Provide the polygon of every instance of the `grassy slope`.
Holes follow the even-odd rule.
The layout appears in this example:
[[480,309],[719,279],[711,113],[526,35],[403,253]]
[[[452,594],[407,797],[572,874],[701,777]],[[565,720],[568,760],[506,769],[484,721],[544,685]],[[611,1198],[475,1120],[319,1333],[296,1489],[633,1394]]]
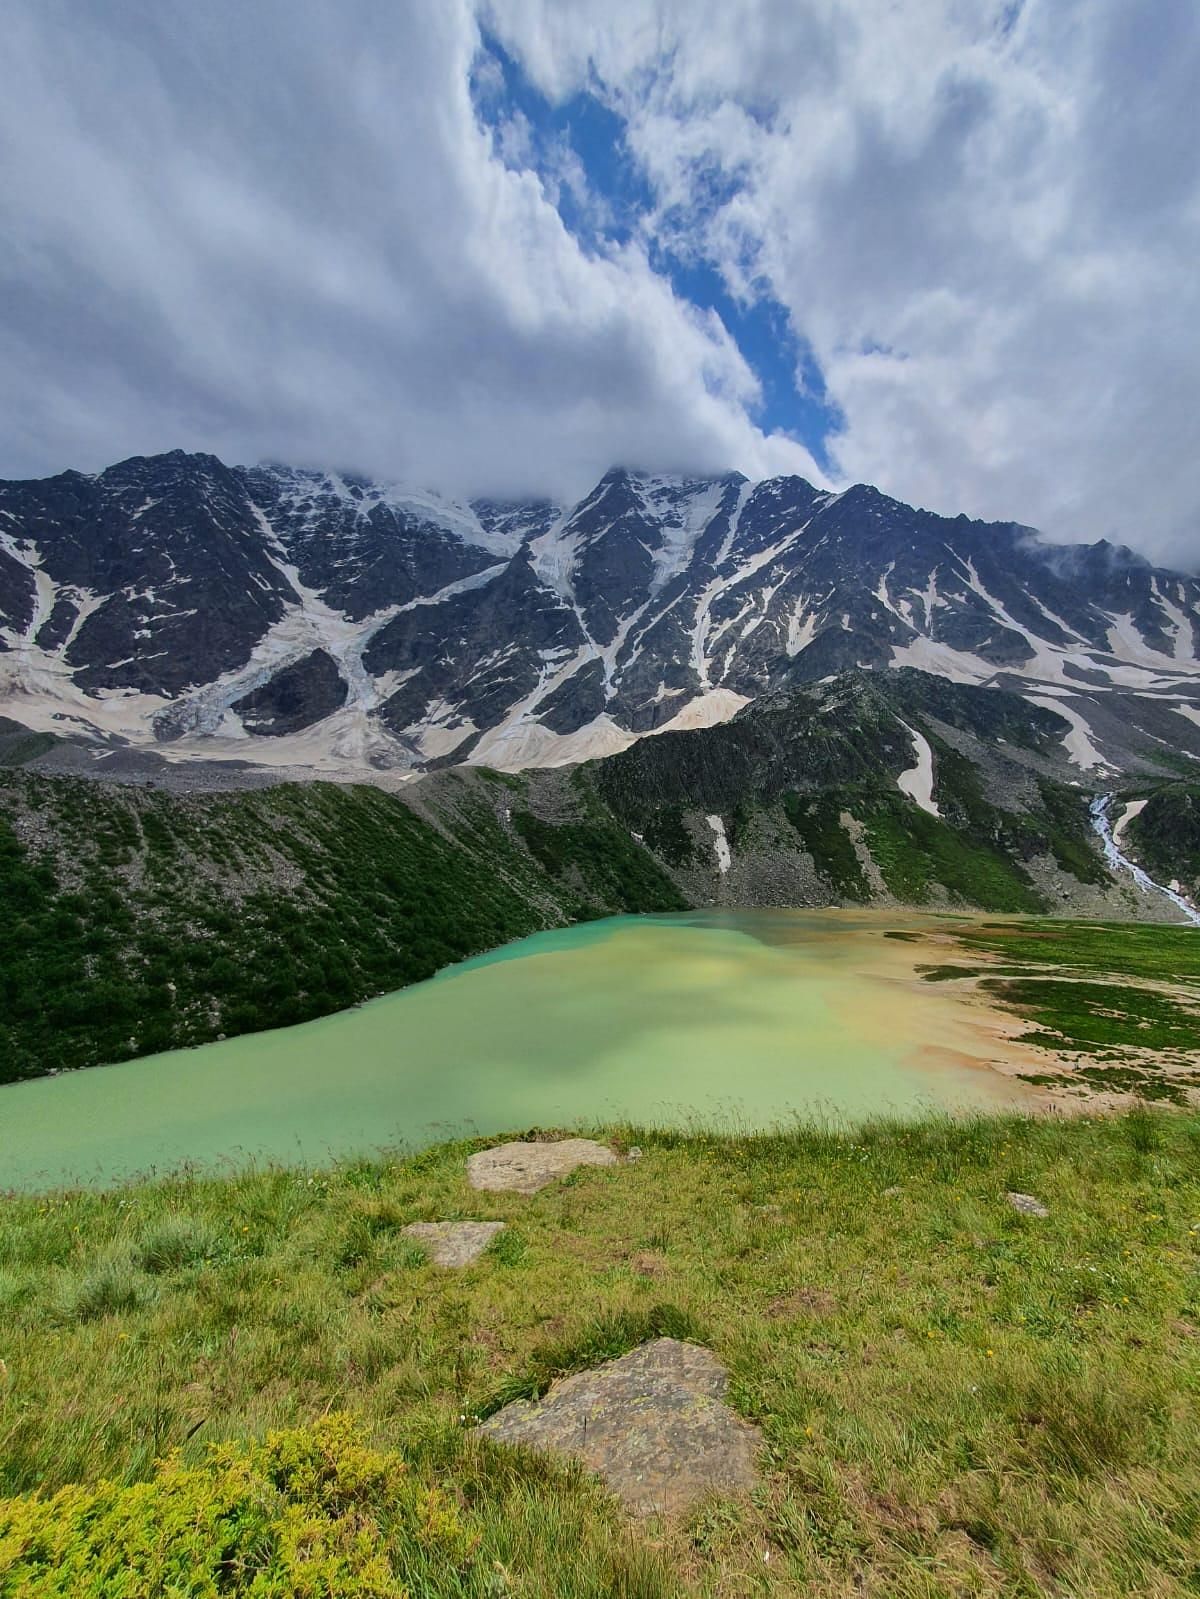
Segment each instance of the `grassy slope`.
[[[1089,825],[1087,794],[1044,775],[1035,778],[1020,810],[995,803],[981,770],[923,718],[970,733],[981,753],[999,741],[1036,756],[1057,744],[1056,722],[1005,692],[968,688],[907,671],[887,676],[847,674],[824,697],[800,692],[773,697],[727,724],[640,742],[590,767],[590,779],[606,803],[674,866],[689,865],[694,852],[683,824],[684,814],[721,813],[735,842],[756,818],[789,827],[836,899],[852,903],[871,899],[869,884],[840,816],[846,812],[858,823],[888,892],[900,902],[917,905],[948,902],[997,912],[1036,913],[1050,908],[1027,866],[1036,857],[1048,857],[1082,884],[1101,885],[1110,880]],[[898,716],[908,717],[927,736],[934,753],[939,817],[918,808],[899,793],[896,778],[912,764],[911,734]],[[1026,779],[1023,768],[1007,763],[1004,770]]]
[[[0,946],[0,1083],[57,1068],[90,1065],[307,1019],[424,978],[445,965],[549,925],[615,911],[683,909],[684,901],[657,863],[608,818],[586,815],[566,826],[544,827],[539,849],[529,850],[497,817],[486,780],[439,779],[440,828],[380,789],[323,784],[285,785],[256,792],[180,797],[156,791],[10,773],[0,775],[0,896],[12,934]],[[14,830],[48,842],[48,850],[30,847]]]
[[[881,1596],[1196,1593],[1200,1570],[1200,1117],[1140,1112],[1127,1119],[945,1123],[748,1139],[692,1139],[631,1132],[646,1152],[638,1164],[584,1173],[531,1199],[473,1193],[464,1182],[465,1144],[410,1159],[5,1201],[0,1207],[0,1302],[5,1330],[0,1388],[0,1490],[17,1495],[110,1477],[115,1488],[71,1491],[47,1512],[23,1498],[0,1508],[0,1592],[157,1595],[173,1551],[186,1594],[254,1593],[397,1593],[399,1572],[415,1595],[521,1594],[526,1599],[781,1594]],[[752,1505],[714,1504],[673,1529],[628,1527],[596,1485],[572,1472],[484,1448],[471,1436],[470,1417],[662,1330],[701,1338],[729,1365],[734,1404],[764,1428],[764,1482]],[[512,1224],[490,1256],[459,1274],[423,1264],[398,1232],[408,1220],[452,1216],[502,1217]],[[308,1429],[327,1412],[346,1412],[380,1456],[364,1455],[331,1423],[245,1454],[242,1444],[275,1427]],[[1003,1200],[1012,1188],[1038,1194],[1052,1210],[1043,1222],[1019,1216]],[[150,1488],[154,1457],[178,1448],[180,1460]],[[232,1454],[205,1465],[211,1443],[233,1445]]]
[[[667,868],[695,865],[695,846],[680,805],[655,806],[645,818],[613,813],[610,781],[588,767],[554,791],[551,820],[536,813],[526,778],[445,773],[420,785],[422,811],[378,789],[317,783],[230,794],[188,795],[0,770],[0,897],[14,935],[0,945],[0,1081],[117,1060],[308,1019],[431,975],[444,965],[541,928],[604,914],[688,908]],[[868,899],[867,881],[839,818],[844,806],[859,818],[888,888],[899,900],[921,905],[942,895],[997,911],[1037,911],[1042,905],[1021,865],[1023,824],[986,804],[969,764],[948,750],[940,753],[943,801],[953,821],[929,817],[895,793],[872,786],[834,794],[785,791],[777,802],[780,828],[813,856],[836,898]],[[738,844],[755,808],[751,799],[730,813],[731,838]],[[645,828],[645,847],[630,835]]]
[[[708,813],[723,815],[735,852],[780,851],[793,870],[807,853],[815,868],[806,897],[856,902],[871,898],[873,884],[840,817],[853,816],[889,894],[902,903],[977,906],[991,911],[1035,913],[1048,908],[1027,863],[1048,854],[1083,883],[1106,880],[1087,825],[1086,796],[1040,777],[1021,812],[997,807],[979,770],[920,718],[1004,744],[1038,757],[1057,743],[1057,719],[1012,697],[902,672],[887,680],[851,673],[822,695],[787,693],[720,727],[641,741],[624,753],[557,779],[446,772],[427,779],[403,799],[373,789],[309,783],[244,793],[178,795],[3,769],[4,759],[29,756],[28,736],[0,718],[0,897],[14,936],[0,945],[0,1081],[122,1059],[319,1016],[430,975],[442,966],[540,928],[613,912],[681,909],[714,893]],[[939,818],[901,797],[895,781],[913,757],[903,715],[925,726],[936,756]]]

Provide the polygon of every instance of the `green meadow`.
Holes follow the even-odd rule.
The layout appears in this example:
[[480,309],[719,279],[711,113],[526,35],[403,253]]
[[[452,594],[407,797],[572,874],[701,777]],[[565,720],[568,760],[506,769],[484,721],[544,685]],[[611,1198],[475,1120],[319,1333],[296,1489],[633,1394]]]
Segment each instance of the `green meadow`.
[[[0,1217],[0,1593],[16,1596],[400,1595],[658,1599],[687,1595],[1193,1595],[1200,1582],[1200,1115],[1141,1108],[1121,1117],[940,1119],[740,1138],[609,1130],[617,1147],[641,1146],[639,1162],[583,1171],[531,1198],[472,1192],[463,1167],[476,1142],[445,1145],[416,1156],[5,1199]],[[761,1483],[750,1499],[706,1503],[680,1523],[629,1522],[597,1481],[572,1468],[485,1444],[473,1431],[476,1418],[661,1333],[703,1341],[731,1371],[731,1403],[763,1429]],[[457,1273],[431,1267],[400,1231],[411,1220],[501,1218],[510,1224],[481,1261]],[[1018,1214],[1007,1191],[1033,1193],[1050,1209],[1046,1220]]]

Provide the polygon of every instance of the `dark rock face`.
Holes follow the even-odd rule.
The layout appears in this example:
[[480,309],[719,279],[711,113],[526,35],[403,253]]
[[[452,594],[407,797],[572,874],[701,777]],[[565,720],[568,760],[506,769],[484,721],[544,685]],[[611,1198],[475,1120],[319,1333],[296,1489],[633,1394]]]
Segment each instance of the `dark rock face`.
[[488,568],[497,560],[496,552],[465,542],[459,531],[439,520],[432,508],[417,501],[388,499],[385,491],[360,479],[281,468],[258,468],[243,474],[247,492],[262,513],[305,588],[318,592],[328,605],[356,621],[394,605],[405,605]]
[[381,719],[398,731],[421,720],[431,707],[451,701],[459,715],[484,728],[496,725],[512,705],[535,693],[544,678],[544,657],[567,657],[585,643],[578,615],[540,585],[523,550],[487,586],[450,598],[437,609],[436,619],[416,607],[395,617],[375,636],[364,657],[364,667],[374,675],[395,672],[405,677],[405,685],[382,706]]
[[43,616],[35,611],[29,588],[17,598],[16,627],[38,623],[33,640],[41,649],[60,649],[83,690],[124,689],[171,694],[206,681],[243,661],[254,643],[281,615],[290,586],[271,560],[238,477],[214,458],[174,452],[166,456],[132,459],[91,478],[74,472],[43,481],[3,485],[0,500],[17,549],[40,555],[38,570],[53,583],[54,597]]
[[324,650],[318,650],[281,670],[264,684],[233,704],[247,731],[253,734],[268,736],[284,735],[312,725],[341,708],[345,701],[346,686],[333,659]]
[[0,484],[0,690],[16,712],[24,697],[45,721],[63,701],[74,728],[143,739],[234,732],[240,715],[252,732],[282,737],[342,709],[357,732],[348,745],[380,764],[499,758],[512,747],[567,761],[673,724],[722,720],[743,702],[846,672],[914,666],[948,678],[1062,700],[1083,763],[1088,728],[1099,742],[1095,760],[1149,759],[1157,748],[1200,759],[1200,724],[1185,712],[1200,705],[1200,583],[1109,544],[1053,548],[1017,524],[985,524],[909,508],[864,485],[831,495],[794,476],[752,484],[737,474],[709,478],[657,477],[616,468],[573,508],[541,500],[455,504],[423,491],[284,466],[227,467],[213,457],[175,452],[123,462],[99,474]]

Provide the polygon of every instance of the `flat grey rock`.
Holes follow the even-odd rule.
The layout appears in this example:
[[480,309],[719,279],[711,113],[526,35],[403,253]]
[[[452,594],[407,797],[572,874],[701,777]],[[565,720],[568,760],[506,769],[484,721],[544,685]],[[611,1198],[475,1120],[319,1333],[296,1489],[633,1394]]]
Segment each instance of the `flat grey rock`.
[[1023,1214],[1046,1219],[1050,1213],[1048,1209],[1041,1201],[1030,1195],[1014,1191],[1007,1191],[1006,1198],[1012,1207]]
[[550,1142],[510,1142],[472,1155],[467,1162],[468,1180],[472,1188],[532,1194],[556,1179],[564,1177],[581,1166],[610,1166],[618,1163],[618,1157],[609,1147],[591,1140],[574,1138]]
[[445,1267],[463,1267],[477,1260],[495,1237],[505,1229],[507,1223],[478,1221],[414,1222],[403,1229],[404,1234],[425,1248],[434,1264]]
[[757,1477],[755,1459],[761,1440],[760,1430],[736,1414],[725,1401],[728,1374],[707,1348],[661,1337],[616,1360],[556,1382],[540,1401],[515,1401],[481,1424],[480,1431],[492,1439],[577,1459],[599,1476],[632,1514],[670,1514],[686,1510],[710,1493],[740,1493],[753,1487]]

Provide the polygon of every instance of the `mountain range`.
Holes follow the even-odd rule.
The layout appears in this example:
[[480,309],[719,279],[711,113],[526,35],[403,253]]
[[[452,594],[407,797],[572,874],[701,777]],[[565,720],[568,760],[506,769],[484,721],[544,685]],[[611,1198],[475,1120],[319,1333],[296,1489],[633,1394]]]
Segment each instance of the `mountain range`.
[[614,469],[579,504],[472,502],[275,465],[241,469],[179,452],[34,482],[0,484],[0,894],[14,927],[0,960],[0,1080],[113,1060],[325,1014],[537,929],[605,915],[725,907],[896,906],[1178,921],[1200,897],[1200,582],[1110,545],[1053,546],[1028,529],[915,511],[864,485],[831,495],[800,479],[670,478]]
[[409,773],[461,762],[507,770],[562,765],[623,750],[648,735],[724,724],[752,704],[847,673],[911,667],[956,684],[1002,689],[1053,715],[1064,758],[1077,773],[1177,771],[1200,758],[1200,581],[1106,542],[1054,546],[1018,523],[987,523],[910,508],[863,484],[828,494],[800,478],[670,477],[614,468],[578,504],[453,502],[434,493],[284,466],[228,467],[211,455],[178,452],[130,459],[99,473],[0,483],[0,694],[6,714],[27,729],[63,735],[102,755],[118,747],[153,749],[173,762],[207,757],[281,769]]

